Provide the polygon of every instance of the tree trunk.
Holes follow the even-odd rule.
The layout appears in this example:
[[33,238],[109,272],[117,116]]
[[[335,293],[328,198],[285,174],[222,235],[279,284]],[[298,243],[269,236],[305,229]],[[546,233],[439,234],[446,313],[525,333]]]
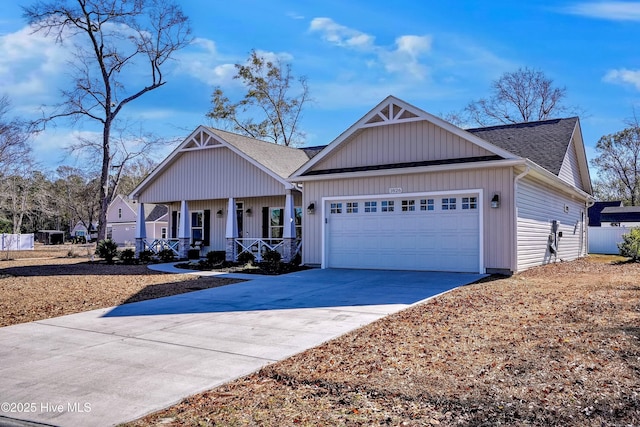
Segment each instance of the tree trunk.
[[100,197],[101,203],[98,221],[98,241],[106,238],[107,220],[107,210],[111,201],[109,186],[109,176],[111,155],[110,150],[110,136],[111,118],[107,118],[104,124],[103,133],[103,153],[100,186]]

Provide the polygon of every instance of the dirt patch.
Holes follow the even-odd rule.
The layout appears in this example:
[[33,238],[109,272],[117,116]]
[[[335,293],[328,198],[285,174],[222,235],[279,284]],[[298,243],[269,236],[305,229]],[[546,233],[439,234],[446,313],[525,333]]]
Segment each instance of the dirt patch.
[[[93,251],[81,244],[67,247],[36,246],[37,251],[17,251],[9,253],[13,260],[0,262],[0,327],[117,305],[226,285],[241,281],[236,279],[209,277],[208,278],[185,274],[166,274],[149,270],[146,265],[109,265],[96,261],[90,262]],[[74,256],[85,254],[79,257],[66,257],[70,253]]]
[[390,425],[493,426],[497,425],[524,426],[640,426],[640,264],[611,263],[611,258],[594,257],[587,259],[535,268],[516,276],[467,286],[391,316],[221,387],[189,398],[177,405],[130,424],[136,426],[244,425],[248,426],[317,425],[375,426]]

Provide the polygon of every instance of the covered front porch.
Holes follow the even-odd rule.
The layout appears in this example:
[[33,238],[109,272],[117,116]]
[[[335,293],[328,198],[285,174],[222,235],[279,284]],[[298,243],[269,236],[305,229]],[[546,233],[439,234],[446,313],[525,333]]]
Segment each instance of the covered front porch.
[[[238,260],[238,256],[244,253],[251,253],[258,262],[262,260],[263,255],[270,250],[279,252],[284,262],[291,262],[301,251],[301,227],[302,213],[300,192],[288,189],[283,196],[231,198],[225,200],[193,201],[185,200],[167,203],[170,211],[170,221],[168,235],[158,239],[147,239],[144,226],[136,225],[136,257],[143,251],[150,251],[156,255],[165,250],[169,250],[179,259],[193,258],[195,249],[200,257],[211,251],[224,251],[226,260],[232,262]],[[144,210],[144,202],[137,205],[139,210]]]

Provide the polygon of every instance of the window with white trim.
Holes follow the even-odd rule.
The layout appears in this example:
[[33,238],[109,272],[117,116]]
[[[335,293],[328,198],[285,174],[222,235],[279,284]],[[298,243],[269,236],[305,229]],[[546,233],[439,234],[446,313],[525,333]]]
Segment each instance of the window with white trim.
[[204,211],[192,211],[191,214],[191,234],[192,242],[199,241],[203,240],[203,236],[204,234],[203,230],[204,222]]
[[403,212],[410,211],[415,211],[415,200],[402,200],[401,205],[401,209]]
[[342,204],[341,202],[337,202],[335,203],[331,203],[330,206],[330,213],[333,214],[341,214],[342,212]]
[[347,202],[346,205],[346,213],[358,213],[358,202]]
[[122,217],[122,209],[120,208],[118,208],[118,218],[121,219]]
[[461,201],[461,206],[463,210],[470,210],[477,209],[477,197],[463,197]]
[[384,200],[382,201],[381,202],[381,212],[393,212],[394,210],[394,201],[392,200]]
[[364,210],[366,213],[370,213],[377,212],[377,201],[365,201],[364,204]]
[[455,210],[456,208],[456,199],[455,197],[453,198],[443,198],[442,201],[442,210]]
[[167,227],[162,227],[161,230],[161,239],[167,239]]
[[434,199],[421,199],[420,202],[420,210],[423,211],[434,211],[435,209]]
[[[284,224],[284,208],[270,208],[269,238],[283,238]],[[302,207],[294,207],[296,237],[301,239],[302,231]]]

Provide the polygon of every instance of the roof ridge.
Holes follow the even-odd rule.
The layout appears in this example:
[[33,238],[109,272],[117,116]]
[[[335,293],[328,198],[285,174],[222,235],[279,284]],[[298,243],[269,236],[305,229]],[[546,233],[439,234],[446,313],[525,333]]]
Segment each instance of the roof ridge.
[[548,124],[554,122],[556,123],[560,121],[573,120],[579,119],[579,116],[573,116],[571,117],[557,118],[534,121],[530,121],[506,124],[487,126],[482,127],[468,128],[464,130],[469,131],[490,130],[501,129],[505,129],[518,127],[533,126],[537,125]]

